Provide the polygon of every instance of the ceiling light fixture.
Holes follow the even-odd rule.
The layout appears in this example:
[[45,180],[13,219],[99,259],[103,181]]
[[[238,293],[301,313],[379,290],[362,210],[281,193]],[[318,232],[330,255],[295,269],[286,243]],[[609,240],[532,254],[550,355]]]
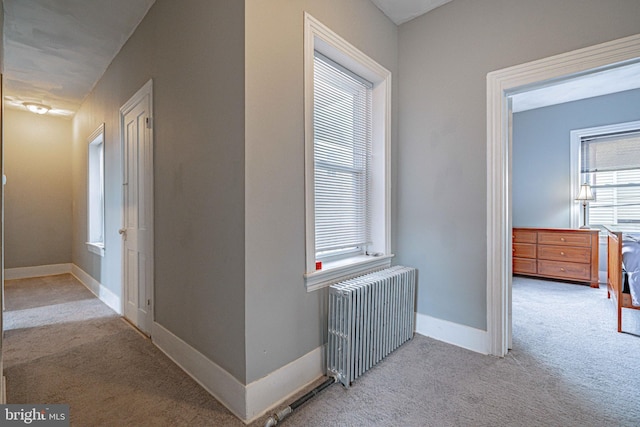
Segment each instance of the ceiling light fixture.
[[42,115],[42,114],[46,114],[51,108],[51,107],[46,105],[37,103],[30,102],[26,102],[22,104],[30,111],[34,113]]

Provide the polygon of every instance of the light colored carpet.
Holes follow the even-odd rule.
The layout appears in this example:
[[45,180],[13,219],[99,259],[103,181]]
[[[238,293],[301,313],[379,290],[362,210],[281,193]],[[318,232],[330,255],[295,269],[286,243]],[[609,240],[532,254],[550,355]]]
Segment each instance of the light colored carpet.
[[[636,426],[640,417],[640,358],[640,311],[625,313],[624,329],[639,336],[615,333],[615,311],[604,290],[569,284],[517,278],[514,283],[514,349],[503,359],[478,354],[418,335],[360,378],[347,390],[335,384],[303,406],[280,425],[289,426]],[[5,322],[5,373],[7,377],[9,403],[70,403],[72,425],[235,426],[243,425],[152,345],[100,302],[78,282],[67,275],[7,282]],[[253,423],[251,427],[264,425],[266,416]]]
[[64,403],[70,405],[71,426],[203,426],[207,425],[238,426],[244,425],[157,349],[152,343],[119,317],[69,274],[35,279],[12,280],[6,282],[6,299],[4,356],[8,403]]

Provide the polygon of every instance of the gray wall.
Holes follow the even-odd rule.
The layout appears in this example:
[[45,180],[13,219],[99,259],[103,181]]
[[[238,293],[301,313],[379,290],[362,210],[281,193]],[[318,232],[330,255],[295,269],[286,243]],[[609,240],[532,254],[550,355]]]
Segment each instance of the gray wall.
[[399,30],[399,127],[397,245],[398,262],[417,267],[419,271],[418,313],[481,329],[486,329],[486,210],[486,74],[492,71],[634,34],[640,32],[640,3],[636,0],[538,0],[455,0],[401,26]]
[[[246,298],[247,382],[254,381],[326,343],[326,289],[307,293],[303,281],[305,264],[303,73],[303,11],[307,12],[392,72],[394,81],[397,75],[397,27],[368,0],[316,0],[302,1],[280,0],[248,0],[246,6]],[[397,85],[393,90],[393,114],[397,118]],[[392,129],[394,147],[397,142],[395,120]]]
[[5,188],[5,233],[4,237],[5,251],[5,268],[12,268],[67,263],[71,262],[72,201],[71,196],[71,122],[67,119],[37,115],[30,112],[7,108],[4,113],[4,170],[7,177],[7,184]]
[[[120,271],[119,222],[120,176],[118,130],[118,109],[150,76],[154,78],[155,137],[155,320],[246,384],[260,378],[324,344],[326,323],[326,291],[307,293],[303,282],[305,242],[304,238],[303,87],[303,13],[305,9],[390,70],[396,72],[397,28],[368,0],[344,1],[246,1],[246,53],[245,48],[245,7],[242,2],[191,1],[185,5],[167,0],[158,0],[107,71],[74,120],[74,192],[75,210],[74,261],[119,295],[120,279],[113,274]],[[106,124],[107,214],[106,254],[103,260],[86,250],[82,234],[85,227],[86,138],[103,120]]]
[[[393,178],[394,186],[393,245],[398,262],[420,268],[418,312],[482,329],[486,328],[486,72],[632,34],[640,31],[640,3],[634,0],[606,2],[591,0],[538,1],[456,0],[397,29],[369,0],[305,0],[187,1],[158,0],[107,71],[74,120],[74,216],[73,261],[118,293],[120,284],[113,272],[119,272],[119,177],[118,108],[150,78],[154,79],[155,136],[155,289],[155,320],[247,385],[325,343],[326,291],[307,293],[304,288],[304,194],[302,48],[303,10],[306,10],[394,73]],[[100,122],[106,122],[107,164],[107,253],[103,259],[87,252],[82,236],[86,227],[85,170],[86,138]]]
[[570,159],[570,132],[573,130],[640,120],[640,89],[587,99],[513,114],[512,163],[512,226],[555,227],[571,227],[570,208],[577,194],[578,189],[571,188]]
[[[155,320],[241,381],[245,381],[244,272],[244,2],[233,0],[220,1],[198,0],[181,1],[157,0],[137,29],[113,61],[74,119],[73,185],[74,215],[73,261],[116,294],[121,294],[121,241],[117,231],[121,224],[121,176],[119,130],[119,108],[152,77],[154,82],[155,280]],[[104,259],[88,251],[85,244],[86,224],[86,139],[101,122],[105,122],[106,198],[106,247]]]

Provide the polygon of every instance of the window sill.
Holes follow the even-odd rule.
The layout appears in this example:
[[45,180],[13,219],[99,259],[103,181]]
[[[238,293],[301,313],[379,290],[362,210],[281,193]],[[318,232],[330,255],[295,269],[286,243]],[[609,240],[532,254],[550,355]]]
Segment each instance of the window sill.
[[329,263],[323,263],[323,269],[313,272],[304,274],[306,288],[308,293],[334,284],[346,279],[360,275],[379,269],[389,267],[394,254],[389,255],[375,256],[363,255]]
[[86,242],[87,247],[88,251],[101,256],[104,256],[105,251],[104,244],[100,243]]

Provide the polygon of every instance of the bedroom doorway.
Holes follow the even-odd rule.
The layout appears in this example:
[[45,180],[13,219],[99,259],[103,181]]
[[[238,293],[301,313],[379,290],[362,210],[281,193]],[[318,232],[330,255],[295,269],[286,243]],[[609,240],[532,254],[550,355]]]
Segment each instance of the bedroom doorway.
[[640,34],[489,73],[487,77],[487,336],[489,353],[501,357],[506,355],[511,345],[511,253],[512,249],[511,244],[511,174],[511,98],[517,94],[600,71],[640,62]]

